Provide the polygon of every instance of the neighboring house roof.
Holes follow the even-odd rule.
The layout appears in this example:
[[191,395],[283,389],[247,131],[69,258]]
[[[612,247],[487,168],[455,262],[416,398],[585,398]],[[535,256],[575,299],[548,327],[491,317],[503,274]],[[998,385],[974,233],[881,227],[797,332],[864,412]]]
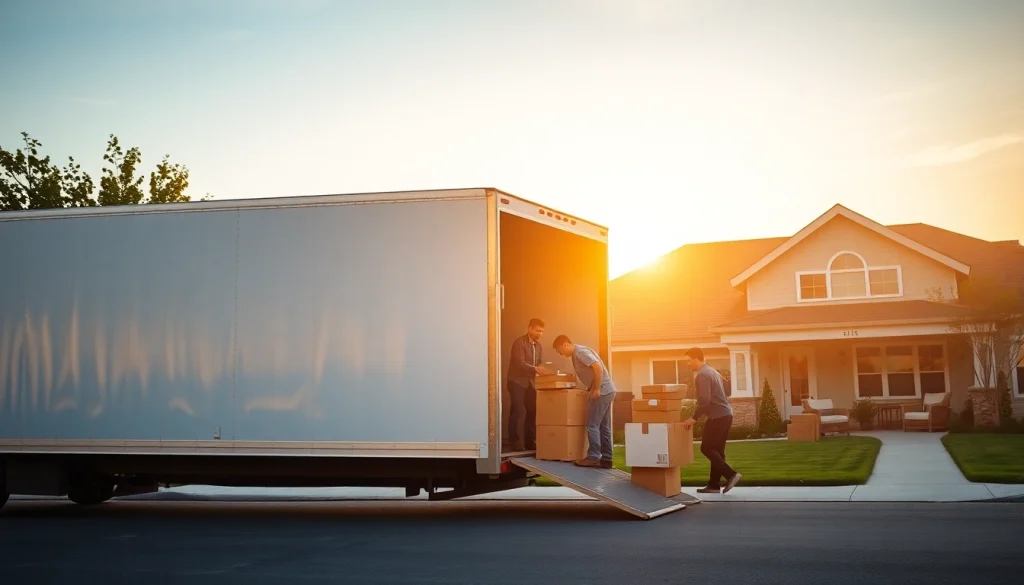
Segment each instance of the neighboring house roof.
[[784,307],[770,310],[751,312],[748,316],[713,328],[717,332],[786,329],[794,327],[811,328],[829,328],[849,325],[868,326],[872,325],[946,322],[952,318],[964,315],[965,308],[947,303],[918,300],[889,302],[807,306],[803,307]]
[[837,204],[766,255],[758,260],[736,276],[731,280],[731,286],[737,287],[786,252],[791,249],[834,218],[842,216],[882,236],[898,243],[938,262],[962,274],[970,274],[971,267],[880,224],[841,205]]
[[[681,343],[719,342],[719,336],[715,331],[719,326],[734,325],[737,321],[766,315],[769,311],[752,313],[747,311],[745,293],[731,285],[731,278],[792,238],[774,238],[685,245],[661,257],[655,267],[637,269],[610,282],[613,340],[615,346]],[[1024,247],[1017,242],[990,242],[925,224],[889,225],[887,230],[972,268],[972,276],[990,278],[1004,286],[1015,286],[1024,293]],[[924,308],[933,304],[922,301],[913,308],[915,301],[790,307],[793,311],[819,310],[824,313],[796,313],[780,310],[770,311],[776,316],[763,319],[793,319],[797,322],[829,317],[829,311],[840,310],[847,314],[856,307],[887,307],[898,306],[923,318],[931,318]]]

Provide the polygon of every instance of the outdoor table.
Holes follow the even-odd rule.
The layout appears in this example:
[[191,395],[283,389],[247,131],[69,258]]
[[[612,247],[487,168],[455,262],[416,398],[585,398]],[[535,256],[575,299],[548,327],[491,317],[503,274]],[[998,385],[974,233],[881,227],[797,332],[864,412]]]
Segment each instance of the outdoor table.
[[876,416],[878,424],[878,428],[883,429],[898,429],[902,428],[903,418],[903,404],[881,404],[877,405]]

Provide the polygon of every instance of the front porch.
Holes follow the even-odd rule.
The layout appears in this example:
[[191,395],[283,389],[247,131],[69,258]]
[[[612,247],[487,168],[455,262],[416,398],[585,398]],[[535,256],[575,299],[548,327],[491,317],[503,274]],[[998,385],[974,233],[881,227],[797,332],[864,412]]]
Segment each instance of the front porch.
[[836,408],[850,409],[856,400],[869,398],[883,409],[876,418],[889,423],[889,428],[902,428],[899,406],[918,407],[925,394],[950,392],[950,407],[958,412],[968,399],[967,390],[974,382],[974,355],[968,342],[949,333],[945,325],[934,325],[930,331],[893,327],[889,331],[879,328],[867,332],[853,327],[838,330],[778,331],[742,336],[722,335],[730,353],[732,368],[732,399],[761,398],[764,382],[769,384],[783,420],[803,411],[803,399],[830,399]]

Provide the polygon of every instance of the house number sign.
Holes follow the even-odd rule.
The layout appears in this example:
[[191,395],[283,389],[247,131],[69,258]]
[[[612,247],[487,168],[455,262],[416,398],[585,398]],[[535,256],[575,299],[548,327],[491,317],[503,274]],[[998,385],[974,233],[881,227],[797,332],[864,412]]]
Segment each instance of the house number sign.
[[857,330],[845,330],[841,333],[843,337],[858,337],[859,335],[859,331]]

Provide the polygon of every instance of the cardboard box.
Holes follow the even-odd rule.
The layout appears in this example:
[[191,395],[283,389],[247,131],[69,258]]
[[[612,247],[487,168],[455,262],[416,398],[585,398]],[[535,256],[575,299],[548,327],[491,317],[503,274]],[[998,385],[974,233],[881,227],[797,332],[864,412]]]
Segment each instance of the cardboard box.
[[585,426],[589,402],[589,397],[587,391],[575,389],[567,390],[550,390],[537,393],[536,426]]
[[670,399],[666,400],[654,399],[643,399],[632,401],[632,408],[634,412],[649,411],[681,411],[683,405],[681,399]]
[[686,466],[693,463],[693,430],[680,423],[630,423],[625,425],[625,451],[626,465],[630,467],[644,467],[665,468]]
[[[685,394],[689,387],[685,384],[653,384],[651,385],[641,385],[641,393],[643,397],[658,398],[658,394]],[[665,396],[666,400],[669,397]]]
[[681,411],[637,411],[635,410],[631,412],[631,419],[633,423],[677,423],[682,421],[682,415]]
[[537,443],[536,458],[540,460],[565,461],[576,461],[586,457],[587,441],[586,428],[582,426],[537,426]]
[[790,423],[787,429],[787,439],[791,441],[804,441],[813,442],[821,439],[820,420],[817,414],[795,414],[790,416]]
[[541,391],[572,389],[577,387],[575,382],[569,381],[561,381],[559,382],[549,382],[535,383],[536,390]]
[[657,393],[649,393],[644,389],[642,396],[643,399],[674,400],[682,400],[686,398],[685,391],[681,390],[677,391]]
[[631,484],[666,497],[678,496],[681,492],[681,476],[679,467],[659,468],[650,468],[639,467],[631,469]]

